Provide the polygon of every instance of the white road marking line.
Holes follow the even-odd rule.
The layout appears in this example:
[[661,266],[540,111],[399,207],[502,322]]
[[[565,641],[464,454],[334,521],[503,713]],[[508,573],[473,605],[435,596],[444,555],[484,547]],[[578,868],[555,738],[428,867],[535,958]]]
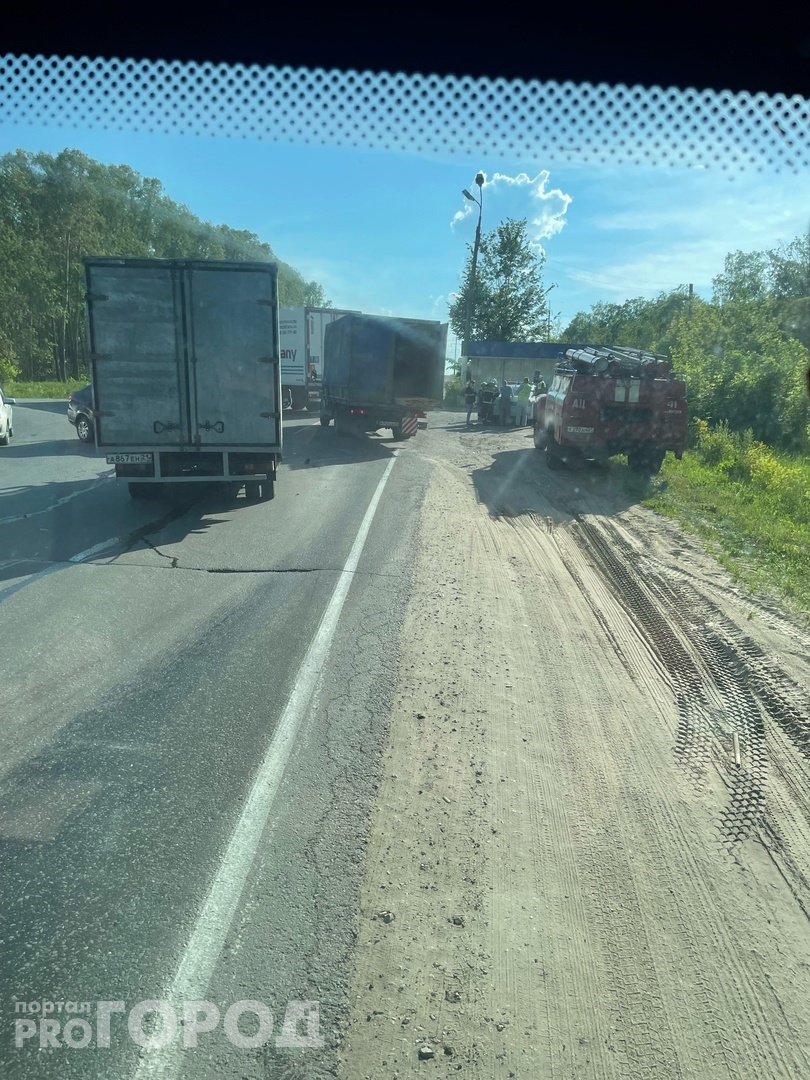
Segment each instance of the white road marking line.
[[119,537],[114,538],[101,542],[86,550],[76,554],[68,560],[71,563],[80,563],[105,550],[116,545],[125,542]]
[[[203,999],[237,909],[247,877],[251,868],[285,768],[330,650],[342,609],[357,567],[384,488],[396,460],[393,456],[381,477],[318,628],[295,680],[295,686],[261,765],[173,980],[163,1000],[178,1006],[187,1001]],[[165,1080],[175,1075],[180,1066],[180,1045],[176,1040],[165,1047],[144,1052],[135,1074],[135,1080],[158,1076]]]
[[65,563],[56,563],[29,576],[24,580],[19,582],[0,591],[0,602],[4,601],[17,592],[34,582],[65,567]]
[[[102,542],[71,557],[67,562],[56,562],[44,569],[29,576],[23,581],[19,582],[0,591],[0,603],[12,595],[36,581],[58,570],[67,568],[71,564],[79,564],[107,549],[123,543],[122,538],[118,537]],[[14,560],[22,563],[30,560]]]
[[29,519],[39,515],[48,513],[55,509],[64,505],[73,499],[85,494],[101,484],[115,478],[113,474],[99,478],[83,488],[61,498],[54,503],[41,509],[32,511],[28,513],[11,516],[4,518],[0,518],[0,525],[10,524],[15,522]]

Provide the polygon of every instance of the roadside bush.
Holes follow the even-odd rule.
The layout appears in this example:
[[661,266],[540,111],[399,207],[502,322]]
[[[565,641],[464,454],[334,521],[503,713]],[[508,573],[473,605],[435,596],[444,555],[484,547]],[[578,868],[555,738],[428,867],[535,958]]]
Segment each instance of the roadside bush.
[[713,468],[726,480],[739,486],[739,495],[745,499],[756,499],[758,503],[771,509],[774,514],[787,517],[796,523],[810,521],[810,493],[808,489],[807,469],[800,460],[779,454],[765,444],[754,439],[750,429],[742,433],[731,432],[726,421],[711,429],[706,421],[698,419],[695,424],[698,457],[703,464]]
[[0,385],[12,382],[20,376],[20,369],[9,360],[0,357]]
[[694,422],[695,443],[700,459],[703,463],[712,467],[729,467],[735,462],[737,454],[737,436],[730,430],[728,421],[724,421],[712,428],[705,419],[697,418]]
[[445,408],[457,408],[461,406],[463,402],[460,386],[451,384],[445,389],[444,404]]

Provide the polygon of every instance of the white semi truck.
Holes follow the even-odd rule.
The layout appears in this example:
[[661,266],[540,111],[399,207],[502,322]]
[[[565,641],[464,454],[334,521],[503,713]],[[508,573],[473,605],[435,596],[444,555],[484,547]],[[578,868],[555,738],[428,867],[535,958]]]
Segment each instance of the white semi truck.
[[282,390],[285,406],[293,411],[301,411],[305,408],[314,412],[319,412],[323,371],[323,346],[326,326],[345,315],[358,313],[326,308],[303,307],[297,308],[280,308],[279,317]]

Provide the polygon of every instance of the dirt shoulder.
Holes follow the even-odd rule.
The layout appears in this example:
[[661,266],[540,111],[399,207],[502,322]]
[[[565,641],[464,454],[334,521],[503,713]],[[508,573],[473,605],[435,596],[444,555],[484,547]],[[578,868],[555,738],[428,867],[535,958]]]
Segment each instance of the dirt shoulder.
[[772,607],[754,602],[677,526],[638,505],[605,473],[551,474],[532,449],[529,432],[465,431],[462,420],[446,415],[405,450],[429,458],[435,473],[423,510],[415,598],[404,615],[402,661],[369,846],[357,937],[351,1017],[340,1054],[344,1080],[462,1076],[466,1078],[787,1078],[810,1074],[807,1024],[810,996],[810,698],[810,639]]

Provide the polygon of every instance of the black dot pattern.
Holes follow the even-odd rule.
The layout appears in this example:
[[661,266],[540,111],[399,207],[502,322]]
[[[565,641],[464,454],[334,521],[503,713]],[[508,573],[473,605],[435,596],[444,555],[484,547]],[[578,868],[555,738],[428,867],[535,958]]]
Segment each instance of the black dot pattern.
[[536,160],[553,156],[554,162],[710,167],[725,171],[804,171],[810,160],[810,102],[803,97],[658,88],[382,74],[356,72],[104,59],[14,56],[0,57],[0,122],[19,125],[40,124],[71,129],[216,136],[289,143],[391,150],[438,157]]

